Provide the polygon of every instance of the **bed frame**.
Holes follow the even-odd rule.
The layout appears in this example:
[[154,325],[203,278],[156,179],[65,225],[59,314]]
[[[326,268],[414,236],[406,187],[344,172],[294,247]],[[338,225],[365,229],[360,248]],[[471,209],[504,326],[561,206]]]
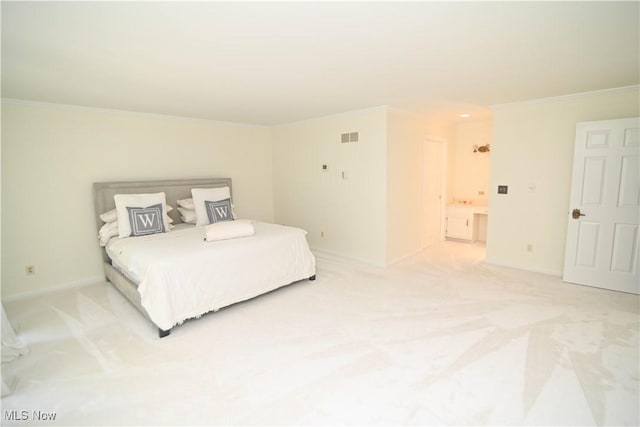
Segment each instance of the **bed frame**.
[[[167,204],[175,208],[167,214],[174,220],[173,225],[182,223],[177,206],[177,200],[191,198],[191,188],[211,188],[228,187],[232,190],[231,178],[209,178],[205,179],[172,180],[150,181],[102,182],[93,184],[96,225],[99,231],[103,224],[99,216],[104,213],[115,208],[114,194],[129,194],[165,192]],[[147,319],[151,320],[147,312],[141,304],[141,298],[136,285],[112,266],[109,257],[103,248],[102,252],[104,272],[107,280],[111,282]],[[170,334],[170,330],[164,330],[158,327],[160,339]]]

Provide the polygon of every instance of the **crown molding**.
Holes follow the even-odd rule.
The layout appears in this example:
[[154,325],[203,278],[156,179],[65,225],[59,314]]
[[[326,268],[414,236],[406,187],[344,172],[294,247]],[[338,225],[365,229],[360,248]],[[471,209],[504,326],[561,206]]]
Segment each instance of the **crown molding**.
[[169,120],[190,121],[220,125],[261,128],[268,129],[270,126],[246,123],[232,122],[184,116],[170,115],[132,111],[97,107],[93,107],[69,104],[63,104],[47,102],[17,99],[11,98],[2,98],[2,105],[11,105],[26,106],[36,108],[51,109],[65,111],[72,111],[105,114],[140,117],[155,119]]
[[492,110],[498,110],[515,106],[540,104],[565,102],[595,96],[640,91],[640,85],[633,85],[631,86],[627,86],[615,88],[571,94],[521,101],[491,105],[488,107]]

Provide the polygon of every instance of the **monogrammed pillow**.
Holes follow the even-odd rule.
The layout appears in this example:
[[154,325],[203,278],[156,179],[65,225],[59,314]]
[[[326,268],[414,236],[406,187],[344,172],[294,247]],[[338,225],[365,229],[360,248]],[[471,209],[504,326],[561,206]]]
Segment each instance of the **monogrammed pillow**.
[[233,214],[230,199],[225,199],[218,201],[205,201],[205,205],[209,222],[210,224],[226,221],[234,221]]
[[160,203],[146,207],[133,207],[127,206],[131,231],[131,236],[140,236],[165,232],[163,217],[163,205]]
[[159,193],[139,194],[115,194],[114,199],[117,213],[119,237],[128,237],[132,235],[132,231],[129,214],[127,207],[143,208],[158,204],[162,204],[162,222],[164,230],[167,231],[170,229],[169,222],[169,218],[166,214],[167,210],[166,205],[166,197],[164,192]]
[[191,190],[196,218],[196,225],[199,226],[206,225],[210,223],[205,204],[205,201],[210,201],[215,202],[227,199],[230,199],[231,196],[229,187],[222,187],[218,188],[209,188],[211,189],[194,188]]

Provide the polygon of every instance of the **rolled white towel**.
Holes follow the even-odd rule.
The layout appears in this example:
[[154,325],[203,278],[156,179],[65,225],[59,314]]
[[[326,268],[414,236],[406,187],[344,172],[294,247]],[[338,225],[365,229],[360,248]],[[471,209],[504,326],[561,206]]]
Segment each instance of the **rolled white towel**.
[[251,236],[255,234],[254,228],[250,220],[235,220],[231,221],[226,221],[210,224],[205,227],[205,241],[209,242],[214,241],[224,240]]

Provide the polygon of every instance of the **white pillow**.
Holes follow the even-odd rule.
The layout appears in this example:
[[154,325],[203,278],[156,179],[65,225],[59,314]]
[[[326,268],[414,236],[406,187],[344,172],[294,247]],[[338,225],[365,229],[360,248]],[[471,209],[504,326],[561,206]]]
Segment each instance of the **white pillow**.
[[118,222],[119,237],[129,237],[132,233],[127,207],[147,207],[161,203],[163,208],[163,222],[165,231],[169,231],[170,218],[168,217],[167,212],[166,197],[164,192],[159,193],[139,194],[116,194],[114,197],[116,207]]
[[185,199],[177,200],[178,205],[183,208],[190,210],[194,210],[194,206],[192,197],[187,199]]
[[195,211],[181,207],[177,207],[181,215],[181,220],[185,223],[196,224],[196,218]]
[[[106,223],[110,223],[118,221],[117,220],[117,212],[115,208],[105,213],[104,213],[99,216],[102,221]],[[172,211],[173,209],[170,205],[166,205],[166,211],[167,213]],[[172,218],[169,222],[173,222]]]
[[218,201],[226,199],[230,199],[230,191],[229,187],[222,187],[220,188],[215,188],[207,189],[195,188],[191,190],[196,218],[196,225],[199,226],[210,224],[204,201]]
[[100,246],[104,246],[108,243],[111,238],[119,236],[118,225],[118,221],[112,221],[104,224],[99,231],[99,238]]
[[116,209],[113,209],[100,215],[100,219],[104,222],[109,223],[117,221],[117,214]]

